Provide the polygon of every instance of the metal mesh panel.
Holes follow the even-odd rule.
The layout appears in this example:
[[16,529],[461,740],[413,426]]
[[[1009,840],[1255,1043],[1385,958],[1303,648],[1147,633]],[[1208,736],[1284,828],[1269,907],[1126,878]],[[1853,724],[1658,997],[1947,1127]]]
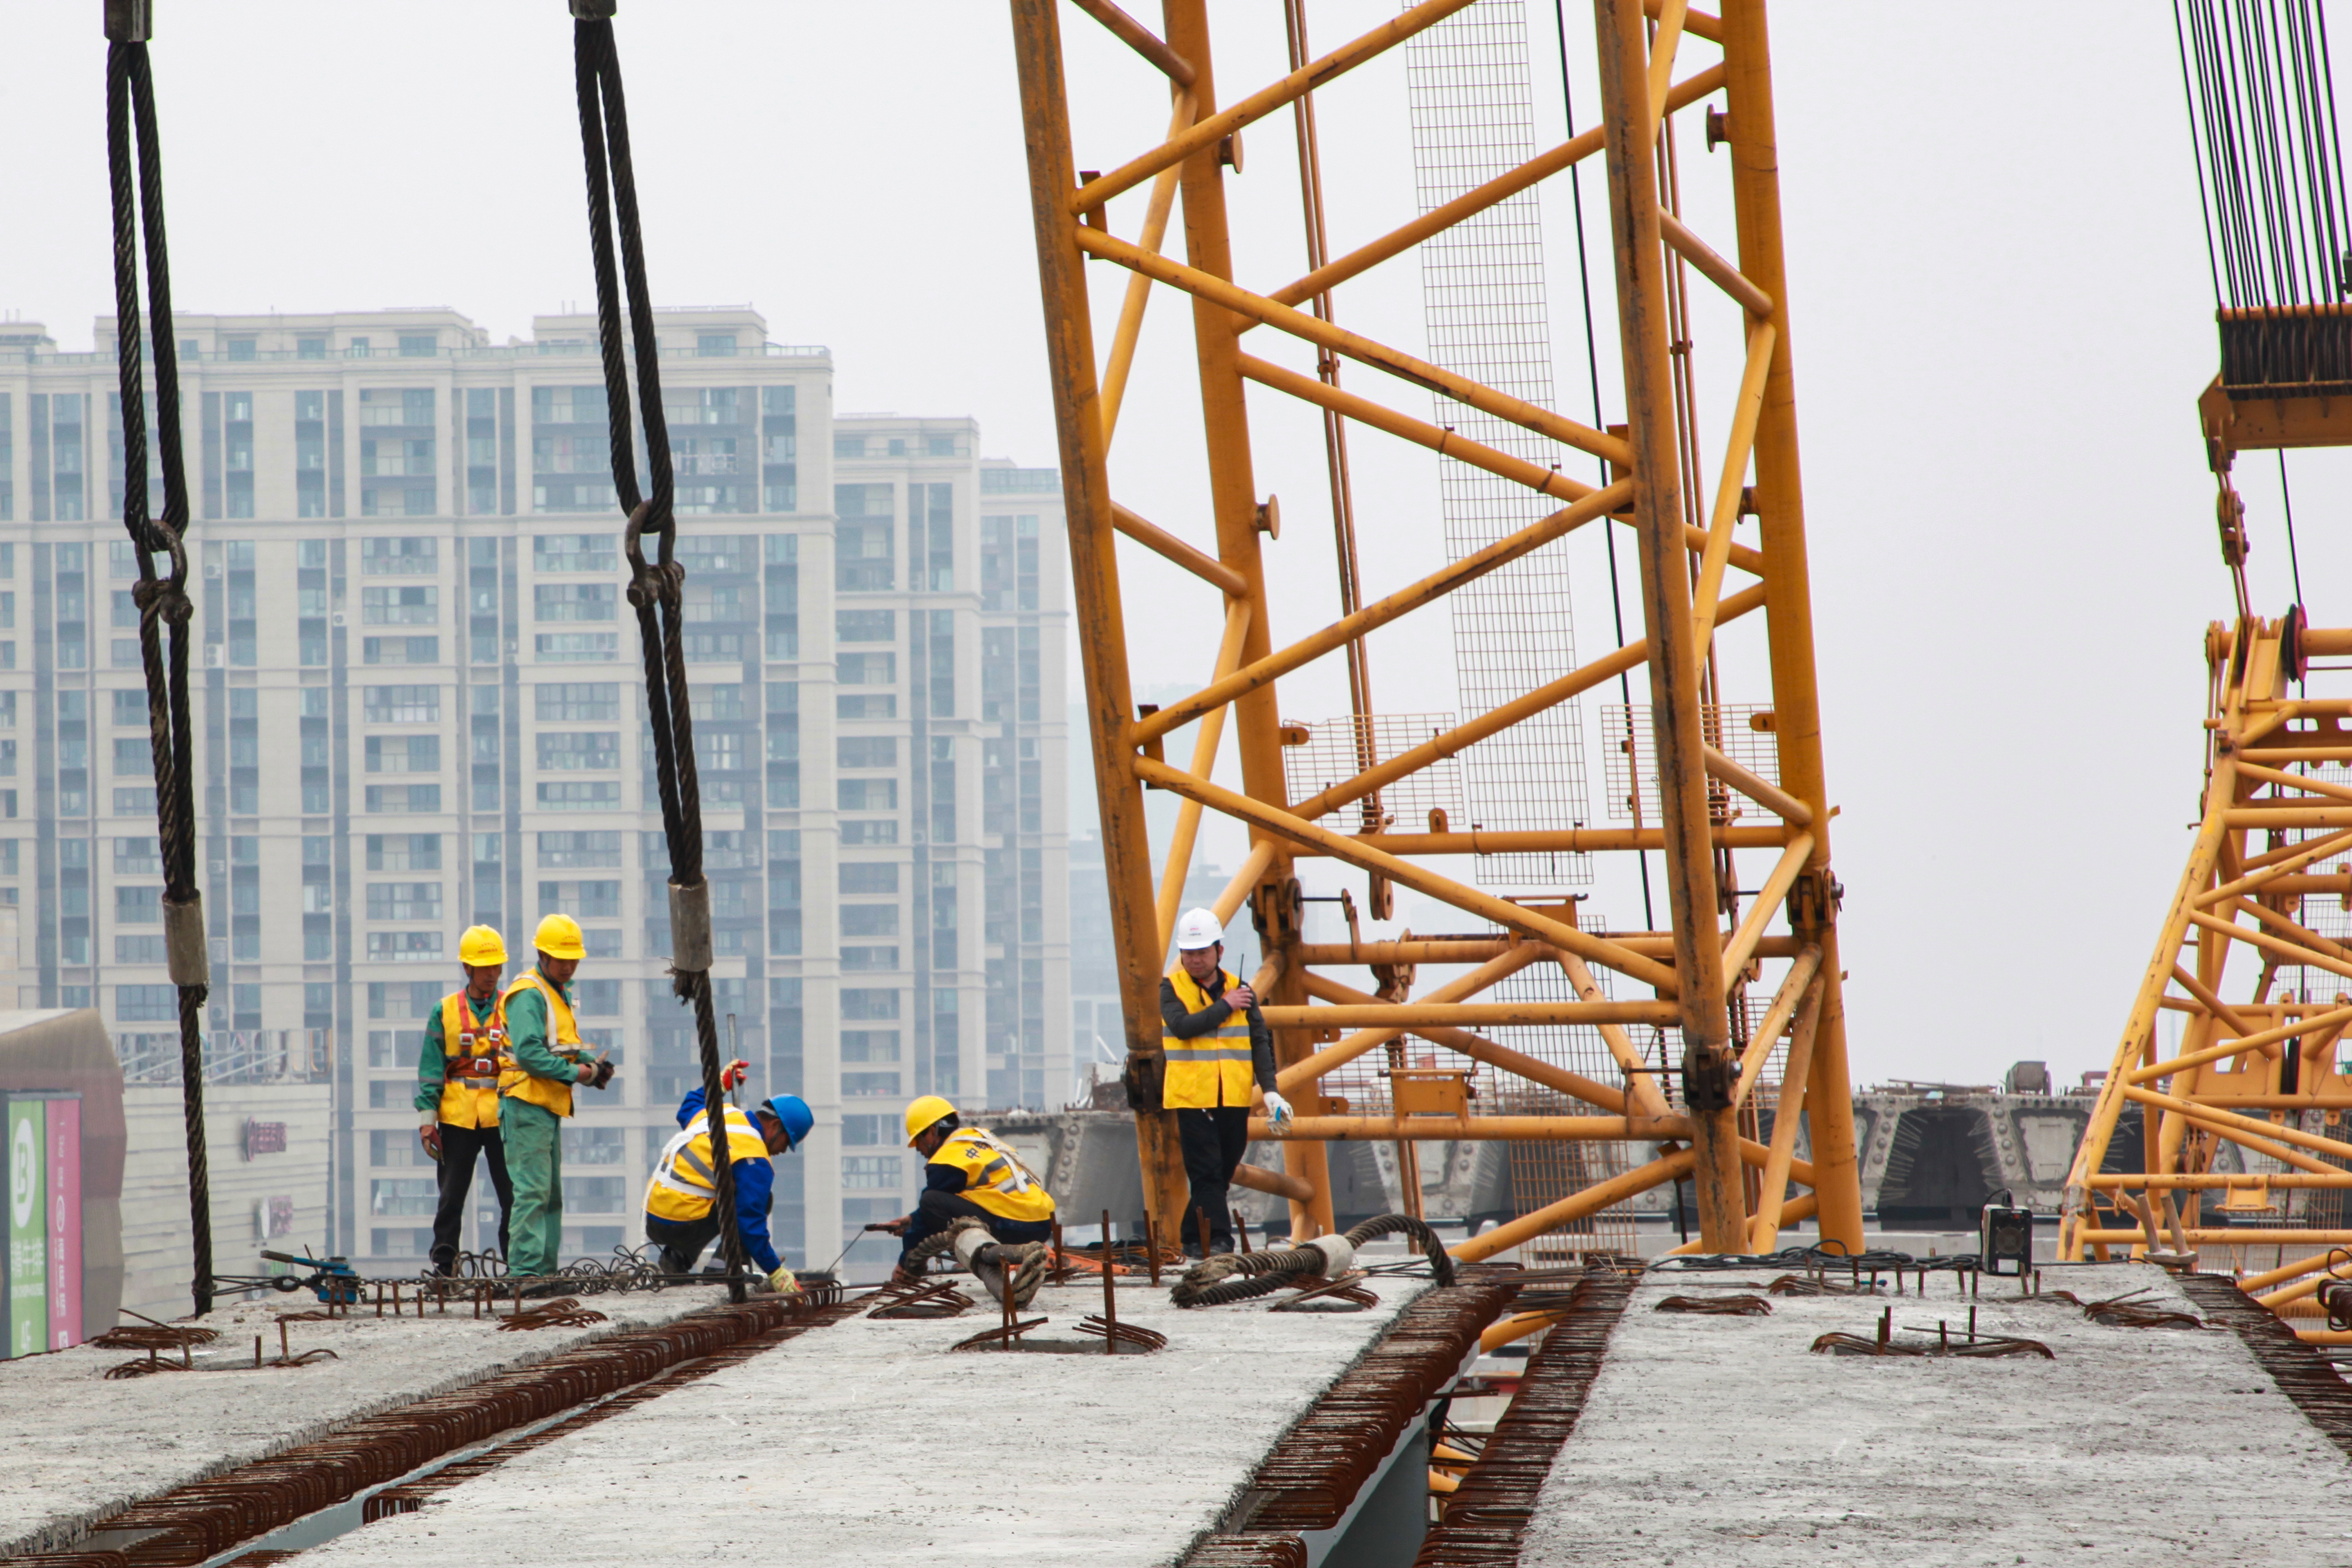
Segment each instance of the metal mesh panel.
[[[1529,189],[1434,236],[1419,247],[1429,351],[1433,363],[1538,406],[1550,407],[1553,389],[1538,203]],[[1405,46],[1418,198],[1425,213],[1534,156],[1524,0],[1486,0],[1421,32]],[[1465,711],[1486,711],[1576,668],[1565,541],[1526,555],[1450,595],[1459,688]],[[1561,704],[1473,746],[1463,755],[1472,818],[1488,830],[1547,830],[1580,826],[1587,819],[1581,728],[1576,703]],[[1459,559],[1549,516],[1558,502],[1455,461],[1440,468],[1448,559]],[[1541,467],[1588,461],[1581,455],[1438,394],[1435,422]],[[1538,887],[1590,882],[1589,857],[1517,853],[1479,858],[1475,874],[1482,883]]]
[[[1288,799],[1301,801],[1429,741],[1454,725],[1451,714],[1379,715],[1337,718],[1304,727],[1308,736],[1304,745],[1286,745],[1283,752]],[[1380,811],[1404,832],[1423,832],[1432,810],[1444,810],[1450,822],[1460,822],[1463,811],[1459,760],[1448,758],[1385,786],[1377,796]],[[1336,831],[1360,831],[1370,799],[1351,804],[1319,818],[1320,825]]]
[[[1612,704],[1600,709],[1606,788],[1611,819],[1656,826],[1663,820],[1655,760],[1653,710],[1649,705],[1625,706]],[[1758,719],[1769,725],[1771,710],[1768,705],[1704,705],[1701,710],[1702,733],[1709,745],[1770,784],[1780,784],[1777,735],[1769,729],[1758,729]],[[1768,809],[1709,781],[1710,816],[1718,823],[1765,813]]]

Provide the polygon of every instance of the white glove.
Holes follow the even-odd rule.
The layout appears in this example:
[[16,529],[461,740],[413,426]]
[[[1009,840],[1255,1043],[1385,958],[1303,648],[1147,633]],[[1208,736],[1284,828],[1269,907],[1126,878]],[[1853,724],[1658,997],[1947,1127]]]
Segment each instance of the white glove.
[[1292,1119],[1292,1109],[1287,1100],[1276,1090],[1269,1089],[1263,1091],[1265,1112],[1269,1121],[1277,1128],[1286,1126]]

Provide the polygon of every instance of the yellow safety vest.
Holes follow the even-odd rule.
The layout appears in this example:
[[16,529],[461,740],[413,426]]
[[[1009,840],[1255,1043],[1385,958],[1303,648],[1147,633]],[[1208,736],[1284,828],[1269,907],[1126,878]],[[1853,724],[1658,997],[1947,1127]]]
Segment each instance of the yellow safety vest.
[[[1165,1066],[1161,1104],[1168,1109],[1248,1106],[1255,1079],[1247,1014],[1236,1009],[1216,1030],[1189,1040],[1163,1035]],[[1176,995],[1188,1013],[1198,1013],[1212,1005],[1212,999],[1181,965],[1168,974]],[[1238,984],[1233,973],[1221,972],[1226,992]]]
[[[572,1012],[557,989],[533,970],[529,970],[509,985],[500,999],[500,1016],[502,1023],[506,1006],[518,993],[535,989],[545,998],[551,1034],[550,1049],[572,1061],[584,1060],[584,1051],[578,1036]],[[499,1093],[545,1108],[561,1118],[572,1115],[573,1084],[535,1077],[522,1070],[509,1053],[499,1080]]]
[[[696,1221],[709,1214],[715,1202],[716,1187],[707,1113],[698,1111],[680,1132],[666,1144],[654,1170],[646,1198],[646,1214],[674,1221]],[[768,1146],[746,1111],[732,1104],[724,1108],[730,1163],[751,1158],[770,1160]]]
[[462,1128],[495,1128],[500,1123],[499,1085],[502,1072],[512,1064],[507,1049],[503,998],[495,998],[489,1018],[477,1025],[465,992],[461,989],[442,999],[440,1017],[446,1057],[444,1087],[437,1113],[440,1122]]
[[929,1159],[929,1163],[947,1166],[961,1173],[963,1195],[991,1214],[1014,1221],[1051,1220],[1055,1211],[1055,1202],[1041,1183],[1024,1167],[1012,1150],[987,1131],[975,1128],[963,1128],[953,1133]]

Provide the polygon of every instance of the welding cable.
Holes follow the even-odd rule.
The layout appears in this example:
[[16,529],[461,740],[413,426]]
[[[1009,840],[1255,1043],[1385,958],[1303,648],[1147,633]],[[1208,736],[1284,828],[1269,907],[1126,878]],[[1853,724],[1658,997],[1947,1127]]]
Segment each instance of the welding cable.
[[[201,1316],[212,1308],[214,1285],[209,1178],[204,1115],[202,1016],[208,994],[208,944],[196,879],[189,667],[193,605],[186,594],[187,556],[184,535],[188,515],[156,110],[150,67],[146,7],[109,5],[104,9],[109,46],[106,81],[107,150],[112,205],[118,366],[123,442],[122,515],[140,572],[133,594],[148,703],[160,847],[165,883],[162,900],[170,979],[177,988],[184,1132],[190,1191],[194,1309]],[[160,515],[148,517],[148,452],[138,272],[142,229],[148,264],[147,310],[155,362],[156,456],[164,490]],[[157,576],[158,555],[168,558],[169,576]],[[170,627],[168,660],[163,637]]]
[[1405,1234],[1420,1244],[1430,1259],[1436,1283],[1442,1287],[1454,1284],[1454,1265],[1433,1229],[1421,1220],[1394,1213],[1364,1221],[1341,1236],[1317,1237],[1300,1246],[1264,1249],[1253,1254],[1220,1253],[1192,1265],[1171,1289],[1171,1300],[1180,1307],[1227,1304],[1265,1295],[1291,1285],[1340,1278],[1354,1263],[1358,1247],[1385,1235]]
[[[576,95],[586,181],[600,344],[606,394],[611,464],[618,505],[625,512],[625,548],[631,574],[626,595],[638,617],[645,668],[647,716],[668,857],[673,993],[694,1011],[706,1106],[724,1105],[716,1015],[709,973],[712,959],[709,889],[703,872],[703,833],[683,636],[685,566],[677,560],[672,454],[662,405],[656,341],[613,16],[616,0],[572,0]],[[732,1161],[714,1159],[714,1211],[731,1301],[746,1301],[748,1261],[739,1226]],[[640,495],[635,462],[622,300],[624,288],[651,492]],[[655,563],[646,562],[644,541],[649,532],[658,545]]]
[[1401,1214],[1390,1214],[1370,1218],[1348,1231],[1345,1237],[1353,1247],[1360,1248],[1368,1241],[1383,1236],[1403,1234],[1417,1244],[1430,1263],[1435,1281],[1441,1288],[1455,1284],[1454,1261],[1433,1228],[1422,1220]]

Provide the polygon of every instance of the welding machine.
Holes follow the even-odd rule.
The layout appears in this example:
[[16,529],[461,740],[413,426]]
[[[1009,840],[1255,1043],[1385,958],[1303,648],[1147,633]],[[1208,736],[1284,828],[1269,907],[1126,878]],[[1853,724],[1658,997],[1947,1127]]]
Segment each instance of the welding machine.
[[[1979,1268],[1982,1273],[1999,1276],[2022,1276],[2032,1268],[2033,1260],[2032,1237],[2034,1215],[2031,1209],[2006,1203],[1987,1203],[1981,1210],[1979,1237]],[[2013,1198],[2013,1194],[2005,1189],[2000,1195],[2005,1200]]]

